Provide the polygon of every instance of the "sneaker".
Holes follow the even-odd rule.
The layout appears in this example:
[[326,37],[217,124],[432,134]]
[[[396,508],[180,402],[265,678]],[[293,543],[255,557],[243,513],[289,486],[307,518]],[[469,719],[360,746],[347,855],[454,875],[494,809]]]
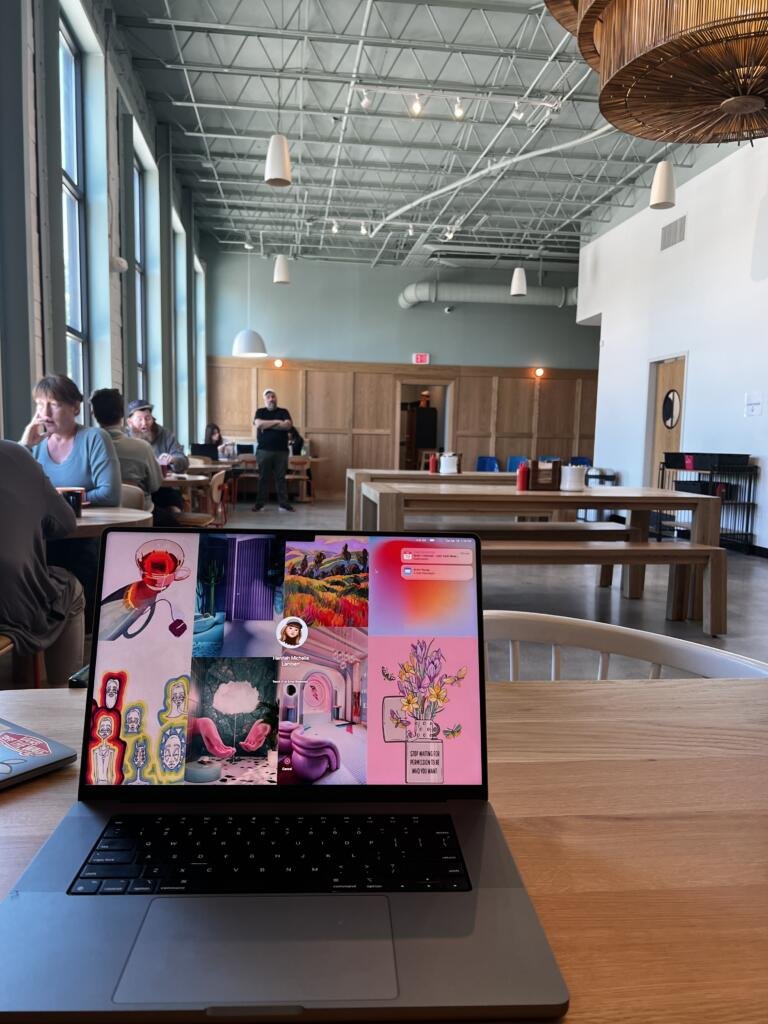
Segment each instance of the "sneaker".
[[289,504],[280,504],[279,507],[279,511],[292,512],[294,511],[294,507]]
[[264,506],[263,504],[257,503],[252,506],[252,510],[255,511],[259,511],[263,510]]

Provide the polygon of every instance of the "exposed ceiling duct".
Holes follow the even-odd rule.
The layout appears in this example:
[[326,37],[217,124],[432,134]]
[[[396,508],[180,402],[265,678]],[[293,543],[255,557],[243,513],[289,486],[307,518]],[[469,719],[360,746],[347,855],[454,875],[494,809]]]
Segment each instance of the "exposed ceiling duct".
[[529,286],[525,296],[510,296],[509,284],[487,284],[467,282],[447,282],[425,281],[411,283],[404,288],[398,298],[399,308],[408,309],[425,302],[434,303],[473,303],[547,306],[560,308],[577,305],[577,287],[541,287]]

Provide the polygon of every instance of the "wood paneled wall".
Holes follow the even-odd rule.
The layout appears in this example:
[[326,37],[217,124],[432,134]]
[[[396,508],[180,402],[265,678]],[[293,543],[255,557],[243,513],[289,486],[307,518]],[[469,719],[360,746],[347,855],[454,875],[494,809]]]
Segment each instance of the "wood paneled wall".
[[509,455],[593,456],[597,370],[546,370],[545,377],[537,379],[530,368],[422,366],[321,361],[303,361],[278,368],[231,357],[208,357],[208,418],[219,424],[226,438],[253,438],[252,418],[267,386],[276,389],[279,404],[288,408],[302,435],[312,442],[312,454],[322,459],[313,472],[318,497],[341,497],[347,467],[396,468],[400,438],[400,386],[409,383],[446,386],[448,427],[454,450],[463,452],[464,467],[473,468],[477,455],[495,454],[503,464]]

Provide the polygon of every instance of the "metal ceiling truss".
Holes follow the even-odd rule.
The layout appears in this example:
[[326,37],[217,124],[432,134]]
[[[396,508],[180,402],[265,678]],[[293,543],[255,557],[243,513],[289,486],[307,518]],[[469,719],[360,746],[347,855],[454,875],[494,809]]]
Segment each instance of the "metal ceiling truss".
[[[661,155],[688,167],[692,148],[673,149],[615,133],[584,139],[604,124],[597,107],[597,81],[582,60],[576,45],[536,0],[443,0],[434,3],[403,0],[114,0],[120,32],[160,120],[172,124],[175,167],[193,195],[198,223],[229,251],[243,251],[246,241],[265,257],[283,251],[300,258],[396,265],[439,260],[473,265],[525,260],[575,267],[584,236],[618,207],[631,206]],[[294,186],[274,191],[262,183],[268,137],[278,130],[289,137],[294,167]],[[527,153],[531,159],[423,202],[404,218],[382,223],[397,210],[505,158]],[[569,142],[573,147],[543,156],[540,151]],[[417,117],[411,111],[417,95],[422,108]]]

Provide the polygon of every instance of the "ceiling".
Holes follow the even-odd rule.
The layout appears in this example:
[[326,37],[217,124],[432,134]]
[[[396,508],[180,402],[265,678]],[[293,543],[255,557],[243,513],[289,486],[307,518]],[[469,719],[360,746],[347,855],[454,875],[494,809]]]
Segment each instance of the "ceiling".
[[[678,165],[692,165],[692,147],[667,147],[612,131],[591,140],[586,137],[606,124],[598,111],[598,80],[580,56],[575,39],[552,18],[541,3],[506,0],[226,0],[114,0],[118,26],[160,121],[171,123],[175,166],[183,184],[192,190],[198,225],[225,249],[242,252],[246,241],[262,254],[385,265],[507,265],[525,258],[548,267],[575,267],[582,238],[592,221],[609,220],[615,207],[634,205],[634,189],[649,185],[653,163],[663,155]],[[293,164],[293,186],[282,189],[265,186],[262,175],[269,136],[278,130],[289,138]],[[511,166],[487,174],[490,163],[526,155]],[[472,171],[476,179],[459,189],[449,188]],[[416,117],[410,110],[417,94],[424,109]],[[566,143],[574,145],[557,153],[540,152]],[[457,99],[465,112],[462,120],[453,115]],[[370,107],[361,107],[364,88]]]

